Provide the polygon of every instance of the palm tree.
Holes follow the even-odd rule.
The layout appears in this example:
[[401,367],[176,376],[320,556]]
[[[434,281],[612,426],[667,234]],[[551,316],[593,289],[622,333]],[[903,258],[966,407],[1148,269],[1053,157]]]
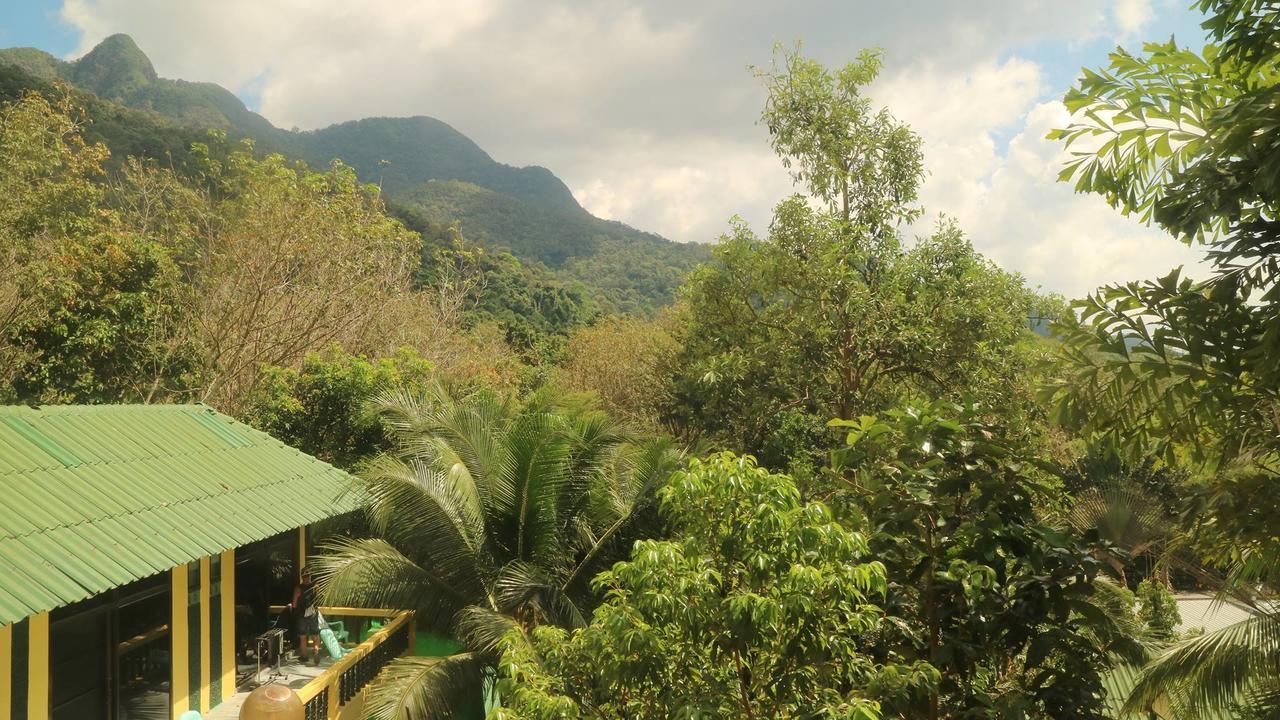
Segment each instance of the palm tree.
[[1133,462],[1116,447],[1101,445],[1074,461],[1065,475],[1065,486],[1072,498],[1066,509],[1064,520],[1078,534],[1094,534],[1105,543],[1105,549],[1098,551],[1099,558],[1110,566],[1121,585],[1129,587],[1128,571],[1136,560],[1146,557],[1155,564],[1144,569],[1146,573],[1159,571],[1166,583],[1170,566],[1184,566],[1178,551],[1184,536],[1175,508],[1177,488],[1184,476],[1178,471],[1158,466],[1150,457]]
[[1103,555],[1124,585],[1125,563],[1150,552],[1166,578],[1170,567],[1190,574],[1209,585],[1222,588],[1220,602],[1232,601],[1250,607],[1257,615],[1240,623],[1172,644],[1163,639],[1146,638],[1154,655],[1133,668],[1138,676],[1124,707],[1134,717],[1143,717],[1152,704],[1166,703],[1179,720],[1221,717],[1224,711],[1242,718],[1280,717],[1280,613],[1259,590],[1280,577],[1280,563],[1267,564],[1276,558],[1249,557],[1250,563],[1240,563],[1225,577],[1218,576],[1184,552],[1188,540],[1179,520],[1152,490],[1163,479],[1152,473],[1149,464],[1132,465],[1113,452],[1105,452],[1085,458],[1077,467],[1080,484],[1065,519],[1078,532],[1092,531],[1120,552]]
[[483,670],[496,664],[498,640],[513,627],[551,623],[568,628],[584,624],[595,602],[588,580],[630,548],[657,485],[667,479],[681,455],[666,439],[639,441],[601,412],[560,407],[542,397],[523,404],[485,392],[458,399],[439,389],[428,398],[390,392],[376,400],[375,408],[396,438],[397,449],[370,462],[359,475],[372,537],[332,541],[315,563],[322,595],[327,603],[415,609],[419,627],[456,638],[465,649],[446,658],[401,658],[372,689],[368,705],[378,718],[448,718],[461,703],[480,698]]
[[1172,645],[1144,668],[1125,706],[1127,712],[1140,713],[1161,699],[1169,703],[1180,720],[1191,720],[1202,717],[1221,717],[1224,710],[1242,718],[1280,718],[1280,607],[1271,604],[1260,607],[1257,615],[1229,626]]

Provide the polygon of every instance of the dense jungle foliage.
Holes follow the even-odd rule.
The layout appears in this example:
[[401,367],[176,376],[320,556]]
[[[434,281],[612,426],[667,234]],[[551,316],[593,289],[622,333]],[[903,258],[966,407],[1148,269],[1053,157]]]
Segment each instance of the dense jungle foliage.
[[[354,474],[365,517],[311,558],[326,603],[415,609],[419,627],[453,636],[460,649],[450,656],[398,658],[371,688],[367,710],[380,719],[448,718],[484,697],[492,720],[620,718],[1267,718],[1280,716],[1280,443],[1277,113],[1280,13],[1259,0],[1200,0],[1214,44],[1195,50],[1161,42],[1115,52],[1065,96],[1072,120],[1053,134],[1071,153],[1061,178],[1205,250],[1213,270],[1199,282],[1174,273],[1068,300],[1045,294],[981,255],[953,221],[911,238],[928,158],[917,134],[866,95],[883,62],[875,50],[832,68],[784,47],[756,74],[767,96],[760,121],[799,192],[779,200],[767,228],[734,221],[709,251],[682,249],[586,215],[548,171],[502,167],[441,122],[371,120],[305,135],[328,148],[316,155],[212,86],[158,79],[128,38],[116,37],[74,64],[31,51],[6,51],[0,75],[0,395],[6,403],[207,402]],[[329,160],[372,137],[407,145],[454,143],[456,166],[405,163],[370,178],[378,153]],[[1195,590],[1247,611],[1248,620],[1204,633],[1187,632],[1176,598]],[[1055,319],[1049,338],[1033,332],[1043,317]]]

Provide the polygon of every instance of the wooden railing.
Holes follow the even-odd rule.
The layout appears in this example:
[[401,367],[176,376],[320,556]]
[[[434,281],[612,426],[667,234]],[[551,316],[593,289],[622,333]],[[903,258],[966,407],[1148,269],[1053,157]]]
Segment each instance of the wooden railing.
[[335,607],[321,607],[320,611],[328,618],[363,617],[388,619],[386,624],[363,642],[351,649],[323,673],[298,690],[297,694],[304,704],[304,720],[331,720],[338,717],[340,708],[361,692],[392,660],[410,650],[414,642],[413,613],[409,611]]

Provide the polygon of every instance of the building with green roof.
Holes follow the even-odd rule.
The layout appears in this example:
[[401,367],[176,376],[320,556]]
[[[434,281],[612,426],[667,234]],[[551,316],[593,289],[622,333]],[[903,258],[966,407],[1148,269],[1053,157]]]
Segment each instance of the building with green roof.
[[0,720],[121,720],[139,717],[176,717],[189,709],[208,712],[236,691],[237,650],[270,623],[269,606],[287,603],[314,537],[309,528],[357,509],[348,474],[202,405],[110,406],[0,407]]

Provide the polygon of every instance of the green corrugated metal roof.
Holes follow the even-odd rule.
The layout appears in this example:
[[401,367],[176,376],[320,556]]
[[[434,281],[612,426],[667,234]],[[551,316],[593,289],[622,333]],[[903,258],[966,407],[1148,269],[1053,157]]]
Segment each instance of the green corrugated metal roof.
[[163,570],[356,509],[347,474],[203,405],[107,406],[0,407],[0,626],[77,601]]

